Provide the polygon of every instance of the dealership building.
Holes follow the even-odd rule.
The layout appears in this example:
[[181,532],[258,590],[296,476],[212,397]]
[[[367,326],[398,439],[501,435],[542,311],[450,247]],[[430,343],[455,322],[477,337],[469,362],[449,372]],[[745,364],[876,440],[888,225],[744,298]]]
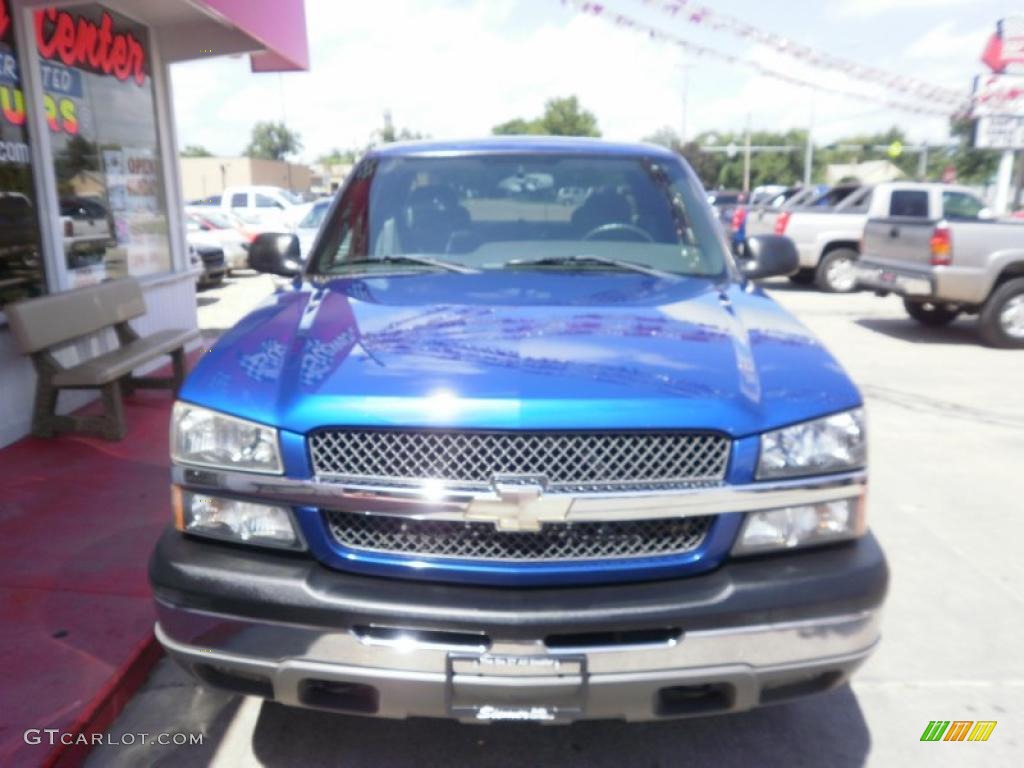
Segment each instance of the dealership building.
[[[303,0],[110,0],[106,2],[0,0],[0,447],[29,432],[35,386],[34,367],[15,347],[2,309],[10,302],[64,291],[127,275],[140,280],[149,311],[135,325],[141,333],[196,326],[195,278],[187,254],[169,68],[174,62],[248,53],[254,73],[308,69],[309,60]],[[109,349],[115,340],[103,335],[81,339],[57,353],[66,366]],[[63,394],[62,412],[82,405],[88,395]]]

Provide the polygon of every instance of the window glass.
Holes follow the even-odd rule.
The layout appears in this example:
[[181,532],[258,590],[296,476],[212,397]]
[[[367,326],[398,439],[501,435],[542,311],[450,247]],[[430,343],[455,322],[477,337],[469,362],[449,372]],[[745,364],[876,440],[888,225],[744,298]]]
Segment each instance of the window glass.
[[7,11],[6,0],[0,0],[0,312],[5,304],[18,299],[41,295],[45,290],[31,158],[25,121],[25,102],[20,83],[11,19]]
[[980,211],[985,207],[981,201],[970,195],[958,192],[946,191],[943,195],[943,211],[946,218],[954,220],[978,220]]
[[200,219],[205,223],[217,229],[234,229],[235,223],[230,216],[218,211],[204,211]]
[[890,216],[896,216],[928,218],[928,193],[923,190],[896,190],[891,193],[890,208]]
[[270,197],[259,193],[255,194],[255,204],[257,208],[283,208],[282,204]]
[[319,202],[314,204],[310,211],[299,224],[297,228],[304,229],[316,229],[320,226],[329,207],[329,202]]
[[231,203],[231,207],[236,208],[246,208],[248,204],[246,193],[236,193],[232,195]]
[[37,42],[47,96],[44,106],[51,133],[56,180],[62,210],[79,209],[77,217],[62,213],[65,255],[72,287],[128,275],[143,276],[170,271],[171,261],[146,28],[92,3],[36,12]]
[[342,274],[355,262],[405,255],[424,255],[483,269],[518,268],[517,260],[545,258],[560,260],[595,256],[649,268],[693,275],[719,275],[726,266],[715,221],[707,213],[706,195],[678,164],[641,158],[551,154],[535,155],[477,155],[450,158],[403,157],[367,159],[357,168],[330,220],[326,221],[312,261],[314,273]]

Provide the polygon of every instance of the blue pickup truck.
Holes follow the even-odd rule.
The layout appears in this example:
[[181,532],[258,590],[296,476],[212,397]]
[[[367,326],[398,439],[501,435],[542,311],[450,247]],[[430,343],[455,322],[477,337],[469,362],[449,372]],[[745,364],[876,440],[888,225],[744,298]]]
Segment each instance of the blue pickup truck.
[[861,394],[813,335],[763,293],[753,279],[790,273],[798,267],[792,242],[776,236],[750,237],[742,269],[733,261],[697,178],[680,157],[653,146],[558,138],[496,138],[473,142],[410,143],[381,147],[362,158],[329,210],[304,264],[293,236],[265,234],[251,247],[251,265],[291,282],[232,329],[200,360],[180,392],[171,427],[173,524],[160,539],[150,564],[160,640],[167,652],[208,685],[294,705],[376,716],[561,722],[605,718],[646,720],[739,711],[840,686],[875,648],[888,575],[883,554],[865,522],[866,440]]

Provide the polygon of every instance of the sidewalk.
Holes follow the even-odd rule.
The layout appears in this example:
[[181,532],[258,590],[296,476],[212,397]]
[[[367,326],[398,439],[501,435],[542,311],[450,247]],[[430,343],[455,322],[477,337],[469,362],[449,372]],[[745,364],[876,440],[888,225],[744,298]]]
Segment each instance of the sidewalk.
[[0,451],[3,482],[0,492],[0,612],[4,629],[0,665],[0,765],[76,764],[88,751],[80,747],[50,747],[46,733],[38,746],[24,743],[25,729],[59,729],[63,733],[103,733],[161,655],[152,633],[154,617],[146,572],[151,547],[171,518],[169,499],[168,423],[173,399],[167,392],[141,392],[125,400],[129,434],[120,443],[70,435],[49,440],[26,438]]

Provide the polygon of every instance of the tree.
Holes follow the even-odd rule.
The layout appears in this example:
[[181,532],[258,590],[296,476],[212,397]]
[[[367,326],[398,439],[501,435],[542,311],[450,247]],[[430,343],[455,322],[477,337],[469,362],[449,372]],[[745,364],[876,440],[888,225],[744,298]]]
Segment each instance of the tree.
[[252,138],[245,152],[246,157],[275,160],[284,160],[287,156],[299,152],[303,147],[299,133],[290,130],[283,122],[272,122],[262,121],[256,123],[252,130]]
[[580,136],[597,137],[601,135],[595,115],[591,112],[582,108],[576,96],[550,99],[546,102],[542,116],[532,120],[517,118],[495,126],[491,131],[496,135],[521,134],[530,134],[564,136]]
[[967,118],[961,117],[951,119],[950,132],[957,142],[950,154],[952,162],[956,169],[958,183],[986,183],[996,174],[999,163],[1000,152],[991,150],[973,148],[973,121]]
[[199,145],[187,145],[180,153],[180,157],[213,157],[212,153],[204,147]]
[[315,162],[327,166],[342,165],[353,165],[362,154],[362,151],[353,149],[345,150],[341,150],[337,148],[333,148],[330,152],[320,155]]
[[378,143],[384,144],[402,141],[416,140],[425,138],[424,134],[405,128],[398,130],[394,127],[391,111],[384,111],[384,126],[374,134],[376,141],[371,141],[371,147]]
[[543,133],[539,120],[528,121],[521,118],[516,118],[497,125],[492,130],[493,135],[519,135],[538,134]]

